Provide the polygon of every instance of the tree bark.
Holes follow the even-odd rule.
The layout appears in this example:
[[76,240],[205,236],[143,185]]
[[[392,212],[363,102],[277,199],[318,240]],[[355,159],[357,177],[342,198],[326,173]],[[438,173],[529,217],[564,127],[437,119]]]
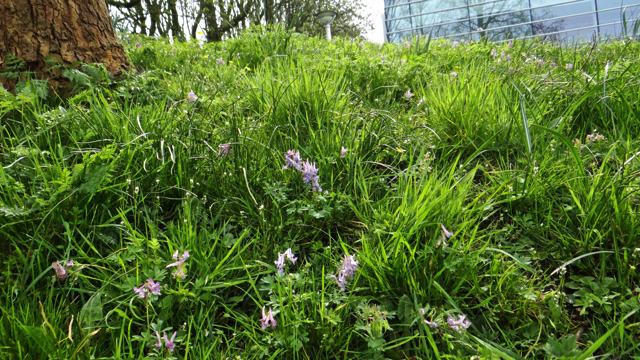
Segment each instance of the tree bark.
[[[93,63],[103,63],[108,71],[117,76],[129,69],[129,63],[123,48],[115,34],[105,0],[0,0],[0,37],[0,72],[7,66],[7,53],[27,62],[29,71],[35,71],[41,79],[45,77],[45,72],[50,65],[44,61],[44,57],[51,57],[66,65],[74,62]],[[16,80],[0,77],[0,83],[11,91]]]

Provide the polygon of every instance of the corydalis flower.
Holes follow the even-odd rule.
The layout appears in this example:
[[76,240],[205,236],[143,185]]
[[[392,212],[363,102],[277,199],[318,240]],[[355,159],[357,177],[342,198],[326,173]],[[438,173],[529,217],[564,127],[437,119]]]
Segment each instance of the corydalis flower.
[[188,95],[188,99],[190,102],[194,102],[198,99],[197,98],[194,92],[192,91],[194,90],[191,90]]
[[458,320],[456,320],[452,317],[448,317],[447,322],[452,330],[459,332],[463,330],[466,329],[472,324],[467,320],[465,320],[466,316],[464,315],[458,315]]
[[302,167],[302,162],[299,151],[289,150],[285,155],[285,160],[286,164],[283,166],[282,170],[288,169],[296,169],[301,171]]
[[405,43],[405,47],[408,48],[412,47],[411,46],[410,42],[406,41]]
[[141,47],[141,43],[140,45],[139,41],[138,42],[137,40],[135,45],[138,49],[139,48]]
[[346,158],[345,157],[348,151],[348,149],[342,146],[341,149],[341,153],[340,157],[342,158]]
[[155,332],[158,340],[158,343],[154,344],[154,346],[158,349],[160,349],[162,346],[162,341],[158,331]]
[[443,247],[447,247],[448,245],[445,241],[446,239],[451,238],[454,234],[446,229],[443,224],[442,226],[441,224],[442,232],[441,239],[436,243],[436,247],[439,247],[442,242],[443,246]]
[[361,48],[363,48],[364,44],[361,42],[357,45]]
[[381,58],[382,61],[386,60],[387,57],[384,55],[382,55]]
[[218,66],[219,65],[224,65],[225,63],[224,59],[222,58],[218,58],[216,62]]
[[233,151],[233,149],[231,149],[231,144],[229,143],[225,143],[227,144],[222,144],[218,146],[219,155],[223,157],[227,155]]
[[271,308],[269,309],[268,313],[265,313],[265,307],[263,307],[262,310],[262,318],[260,319],[261,325],[262,330],[266,330],[270,324],[274,329],[277,325],[277,323],[273,316]]
[[145,284],[139,288],[135,287],[133,289],[135,294],[137,294],[139,298],[144,298],[150,293],[154,294],[155,295],[161,295],[160,288],[160,282],[155,282],[151,279],[147,279]]
[[62,266],[59,261],[52,263],[52,267],[56,272],[56,276],[59,281],[65,281],[68,275],[68,271],[74,264],[73,260],[68,260],[70,261],[66,262],[65,266]]
[[411,93],[410,89],[408,89],[405,94],[405,98],[408,99],[410,99],[411,98],[413,94]]
[[294,265],[297,259],[290,248],[284,253],[278,253],[278,260],[273,262],[277,265],[278,273],[280,274],[284,273],[285,259],[289,259]]
[[451,72],[451,75],[455,77],[459,76],[458,75],[458,73],[456,72]]
[[177,267],[176,271],[175,271],[173,276],[174,278],[178,277],[182,279],[186,277],[185,267],[184,263],[189,256],[189,255],[188,251],[186,251],[180,256],[178,256],[179,252],[177,249],[173,256],[173,259],[177,261],[166,266],[166,268],[173,267]]
[[429,321],[425,319],[424,321],[427,325],[431,327],[436,328],[438,327],[437,323],[433,322],[434,321]]
[[311,163],[307,160],[302,163],[302,170],[301,170],[303,177],[303,183],[307,184],[311,183],[313,191],[321,192],[322,190],[320,186],[318,180],[319,182],[318,170],[315,165],[315,162]]
[[340,288],[344,293],[346,290],[347,281],[344,275],[344,273],[343,271],[339,271],[338,276],[332,275],[332,276]]
[[354,259],[355,255],[345,255],[340,268],[338,272],[338,276],[332,275],[332,276],[342,291],[346,291],[347,278],[353,278],[359,262]]
[[163,331],[163,339],[165,343],[165,345],[171,354],[174,350],[175,345],[174,342],[173,342],[176,336],[177,332],[177,331],[172,335],[171,339],[168,339],[167,335]]
[[574,67],[575,66],[571,63],[567,63],[569,64],[566,64],[565,68],[568,70],[572,70]]
[[491,52],[492,57],[495,59],[497,56],[497,51],[494,49],[492,49]]

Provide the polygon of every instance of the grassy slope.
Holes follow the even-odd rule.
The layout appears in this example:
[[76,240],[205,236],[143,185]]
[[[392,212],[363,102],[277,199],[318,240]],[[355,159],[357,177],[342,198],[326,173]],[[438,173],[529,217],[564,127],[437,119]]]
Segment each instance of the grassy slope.
[[[622,41],[565,48],[535,41],[517,42],[513,45],[429,43],[363,45],[340,39],[329,42],[279,30],[247,32],[239,39],[216,44],[171,44],[155,39],[123,39],[133,63],[142,69],[113,84],[94,67],[70,74],[79,85],[75,97],[63,102],[37,97],[38,83],[25,87],[19,96],[0,95],[0,232],[3,268],[0,277],[0,355],[4,358],[105,358],[170,357],[166,350],[156,351],[153,330],[178,331],[174,357],[182,359],[269,359],[470,358],[537,358],[605,354],[626,358],[639,354],[638,335],[637,215],[638,160],[629,160],[639,151],[640,43]],[[283,170],[285,152],[293,148],[318,166],[322,193],[312,193],[296,170]],[[345,254],[355,254],[360,266],[343,293],[333,279]],[[169,264],[175,251],[189,250],[186,280],[175,280]],[[162,283],[161,295],[139,300],[132,291],[149,277]],[[66,282],[54,281],[51,262],[75,260]],[[286,263],[285,276],[277,276],[274,260],[289,247],[300,260]],[[446,317],[466,314],[472,324],[467,331],[455,332],[446,325]],[[263,305],[272,309],[279,326],[262,331],[259,321]],[[436,245],[442,235],[441,224],[454,233],[446,247]],[[232,152],[223,157],[217,145],[230,143]],[[601,134],[607,139],[587,142],[588,134]],[[422,318],[439,323],[437,330],[427,326]],[[186,100],[192,89],[199,100]]]

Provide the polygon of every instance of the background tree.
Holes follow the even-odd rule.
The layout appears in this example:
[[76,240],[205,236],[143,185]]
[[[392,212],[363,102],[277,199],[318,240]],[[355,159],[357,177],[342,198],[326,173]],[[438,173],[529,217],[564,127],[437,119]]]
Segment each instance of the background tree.
[[[45,59],[52,58],[64,64],[71,64],[75,62],[94,63],[103,63],[108,71],[116,75],[129,69],[129,63],[123,48],[115,34],[107,6],[104,0],[79,0],[75,2],[48,0],[0,0],[0,43],[0,72],[8,66],[9,54],[25,61],[29,71],[36,73],[39,77],[43,77],[45,72],[50,66]],[[0,77],[0,82],[5,88],[12,89],[18,79],[4,77]]]

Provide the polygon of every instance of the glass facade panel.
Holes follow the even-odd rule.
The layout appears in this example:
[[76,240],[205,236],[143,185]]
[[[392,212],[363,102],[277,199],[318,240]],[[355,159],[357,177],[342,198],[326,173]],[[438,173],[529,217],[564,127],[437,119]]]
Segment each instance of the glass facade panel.
[[628,23],[627,28],[631,29],[640,12],[640,0],[385,0],[386,33],[385,40],[391,42],[398,42],[414,35],[423,35],[430,34],[434,37],[459,38],[475,38],[486,36],[493,41],[534,36],[557,40],[571,40],[590,39],[595,31],[601,36],[618,36],[624,32],[621,26],[623,9]]

